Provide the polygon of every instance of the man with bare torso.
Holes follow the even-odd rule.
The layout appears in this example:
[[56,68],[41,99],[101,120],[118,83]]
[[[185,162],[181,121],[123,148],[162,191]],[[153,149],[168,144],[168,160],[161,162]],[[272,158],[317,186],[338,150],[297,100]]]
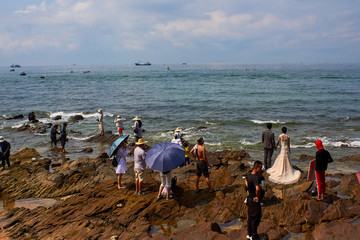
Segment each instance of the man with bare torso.
[[194,146],[194,147],[190,152],[190,153],[193,157],[197,159],[197,165],[196,163],[197,168],[196,173],[197,177],[196,182],[196,191],[198,194],[199,190],[199,181],[202,174],[204,176],[206,181],[209,188],[210,193],[214,192],[214,191],[211,186],[211,180],[210,180],[208,168],[212,168],[207,159],[206,150],[204,146],[203,147],[204,141],[204,140],[201,136],[197,141],[198,144]]

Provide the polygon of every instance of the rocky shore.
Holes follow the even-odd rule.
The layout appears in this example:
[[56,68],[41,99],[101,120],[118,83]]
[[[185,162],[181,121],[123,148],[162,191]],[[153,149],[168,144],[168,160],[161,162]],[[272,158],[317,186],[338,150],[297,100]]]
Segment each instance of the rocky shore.
[[[140,196],[135,193],[133,162],[128,162],[128,170],[123,179],[127,188],[118,190],[115,173],[108,155],[104,153],[95,158],[83,158],[69,161],[66,157],[56,162],[42,156],[33,149],[24,148],[11,156],[12,169],[0,172],[0,196],[4,203],[8,199],[49,198],[57,199],[58,203],[48,208],[42,206],[32,209],[23,207],[5,208],[0,212],[0,237],[11,239],[245,239],[246,233],[247,206],[244,202],[246,195],[243,178],[250,169],[248,161],[250,156],[244,151],[225,151],[209,153],[209,158],[214,167],[211,172],[212,183],[217,190],[214,194],[208,192],[205,181],[200,181],[201,193],[195,193],[195,163],[173,170],[173,176],[177,176],[177,184],[174,190],[174,198],[170,200],[156,198],[159,185],[159,174],[147,168],[145,190],[149,194]],[[266,239],[352,239],[360,234],[360,186],[355,174],[347,175],[342,174],[326,175],[327,193],[324,201],[317,201],[306,191],[312,183],[306,181],[307,169],[303,169],[300,181],[293,185],[276,185],[268,181],[261,222],[258,232]],[[108,134],[104,137],[96,136],[88,141],[111,142],[114,137]],[[349,156],[341,161],[357,160],[360,156]]]

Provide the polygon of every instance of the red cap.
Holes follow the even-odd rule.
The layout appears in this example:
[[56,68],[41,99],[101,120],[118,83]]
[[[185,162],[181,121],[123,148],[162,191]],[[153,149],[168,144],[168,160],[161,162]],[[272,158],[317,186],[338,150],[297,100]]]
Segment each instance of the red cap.
[[318,150],[324,149],[323,144],[322,146],[322,141],[321,140],[317,140],[315,143]]

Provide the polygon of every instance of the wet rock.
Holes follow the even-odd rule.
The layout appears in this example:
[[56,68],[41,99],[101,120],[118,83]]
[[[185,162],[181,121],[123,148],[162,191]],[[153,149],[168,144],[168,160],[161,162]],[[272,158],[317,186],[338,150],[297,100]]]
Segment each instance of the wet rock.
[[303,162],[304,161],[310,162],[310,161],[314,160],[314,156],[307,155],[305,154],[301,154],[299,158],[299,161]]
[[109,159],[109,155],[106,153],[101,153],[95,158],[102,159]]
[[89,153],[93,152],[93,149],[91,147],[87,147],[89,148],[86,148],[80,151],[82,152]]
[[62,116],[61,115],[57,115],[53,117],[52,116],[52,120],[56,120],[54,121],[62,119]]
[[9,120],[20,119],[24,118],[24,115],[20,114],[18,115],[13,116],[6,118],[5,119],[5,120]]
[[70,123],[74,123],[84,119],[85,118],[81,115],[74,115],[76,116],[71,116],[68,121]]

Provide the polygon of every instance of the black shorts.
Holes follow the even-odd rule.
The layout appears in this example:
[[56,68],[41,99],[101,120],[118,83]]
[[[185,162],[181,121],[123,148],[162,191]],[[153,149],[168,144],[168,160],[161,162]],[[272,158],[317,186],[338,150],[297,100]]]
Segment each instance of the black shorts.
[[208,167],[205,161],[201,160],[197,160],[197,165],[196,163],[197,168],[196,171],[196,175],[199,177],[201,177],[202,174],[205,178],[207,178],[209,177]]
[[61,137],[61,146],[63,146],[64,148],[66,141],[66,137]]
[[51,143],[54,143],[56,146],[57,139],[56,141],[56,136],[51,136]]

